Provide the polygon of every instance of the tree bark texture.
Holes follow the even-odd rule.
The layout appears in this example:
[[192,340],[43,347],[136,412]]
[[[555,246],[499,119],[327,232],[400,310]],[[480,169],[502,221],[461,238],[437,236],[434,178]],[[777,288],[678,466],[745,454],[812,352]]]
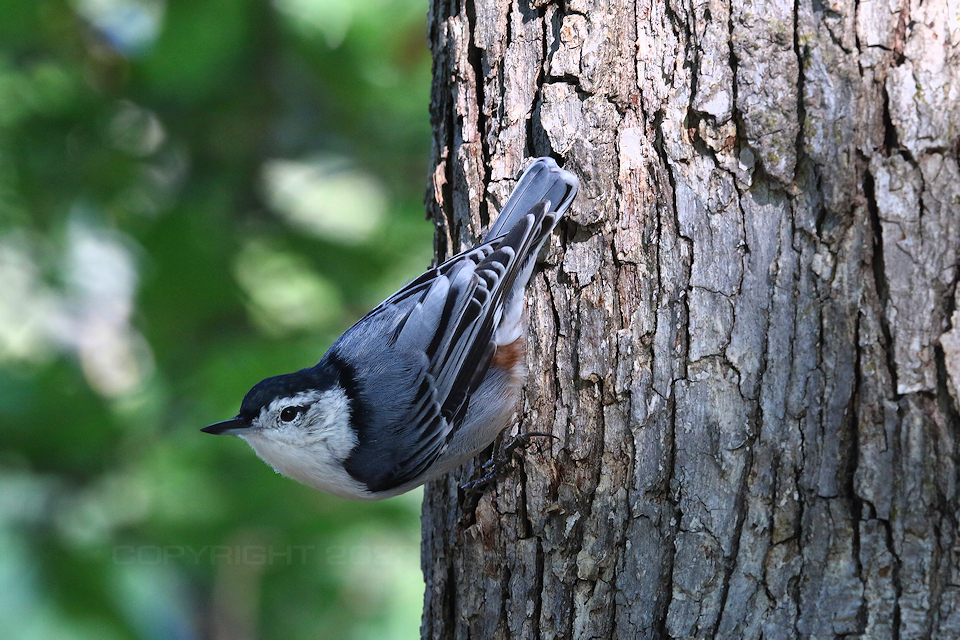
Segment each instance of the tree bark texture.
[[515,472],[471,508],[459,506],[457,486],[476,471],[469,466],[427,487],[423,508],[424,638],[838,638],[960,638],[960,585],[957,482],[960,364],[960,315],[954,314],[960,237],[960,4],[955,0],[705,0],[432,0],[428,32],[435,59],[432,105],[435,169],[427,207],[438,224],[437,255],[448,256],[480,237],[531,156],[552,155],[582,179],[581,192],[546,253],[527,300],[529,381],[518,409],[518,429],[558,435],[530,448]]

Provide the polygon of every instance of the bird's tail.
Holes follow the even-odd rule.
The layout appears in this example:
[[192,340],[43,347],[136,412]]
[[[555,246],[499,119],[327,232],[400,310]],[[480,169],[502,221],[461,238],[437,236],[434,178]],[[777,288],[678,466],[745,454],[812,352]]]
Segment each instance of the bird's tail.
[[526,216],[531,214],[538,218],[534,224],[541,227],[535,232],[539,236],[530,246],[526,255],[522,257],[522,265],[504,304],[501,318],[494,335],[494,341],[501,346],[512,343],[519,337],[522,327],[524,292],[534,269],[537,255],[558,221],[569,207],[579,188],[578,179],[572,174],[560,168],[553,159],[545,157],[538,159],[524,172],[491,229],[484,238],[484,242],[494,241],[507,233]]
[[484,242],[488,242],[506,233],[524,216],[543,201],[549,201],[551,204],[548,210],[558,212],[558,220],[566,210],[577,193],[579,186],[578,179],[572,174],[560,168],[552,158],[543,157],[537,159],[523,174],[490,230],[484,238]]

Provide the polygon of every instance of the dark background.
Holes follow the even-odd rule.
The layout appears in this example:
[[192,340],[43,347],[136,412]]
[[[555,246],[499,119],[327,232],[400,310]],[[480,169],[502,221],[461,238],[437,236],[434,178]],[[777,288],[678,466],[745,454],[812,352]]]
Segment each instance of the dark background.
[[414,0],[76,0],[72,2],[6,0],[0,3],[0,627],[4,638],[415,638],[423,589],[419,565],[419,492],[378,503],[351,503],[307,489],[274,473],[239,439],[202,435],[200,426],[235,415],[244,392],[261,378],[313,365],[341,331],[431,262],[431,231],[421,204],[428,176],[430,59],[425,44],[425,2]]

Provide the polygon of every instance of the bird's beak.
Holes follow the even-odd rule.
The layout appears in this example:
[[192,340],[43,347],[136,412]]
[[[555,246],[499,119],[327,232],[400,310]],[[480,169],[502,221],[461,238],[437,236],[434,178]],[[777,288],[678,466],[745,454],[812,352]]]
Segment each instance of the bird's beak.
[[218,435],[238,435],[243,431],[250,427],[250,424],[236,416],[235,418],[210,425],[201,429],[202,432]]

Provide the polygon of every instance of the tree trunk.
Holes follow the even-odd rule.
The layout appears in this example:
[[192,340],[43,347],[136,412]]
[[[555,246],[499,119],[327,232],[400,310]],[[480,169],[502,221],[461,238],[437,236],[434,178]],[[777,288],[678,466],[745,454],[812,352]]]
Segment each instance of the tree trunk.
[[435,60],[432,106],[436,165],[427,205],[438,224],[437,255],[449,255],[480,237],[530,156],[552,155],[581,178],[582,188],[527,296],[529,381],[517,416],[520,431],[550,431],[560,439],[531,446],[513,474],[471,508],[459,505],[457,487],[476,470],[469,466],[427,487],[423,508],[424,638],[789,638],[793,637],[960,638],[960,587],[957,480],[960,362],[955,298],[960,237],[960,25],[958,0],[751,1],[605,0],[432,0],[429,34]]

